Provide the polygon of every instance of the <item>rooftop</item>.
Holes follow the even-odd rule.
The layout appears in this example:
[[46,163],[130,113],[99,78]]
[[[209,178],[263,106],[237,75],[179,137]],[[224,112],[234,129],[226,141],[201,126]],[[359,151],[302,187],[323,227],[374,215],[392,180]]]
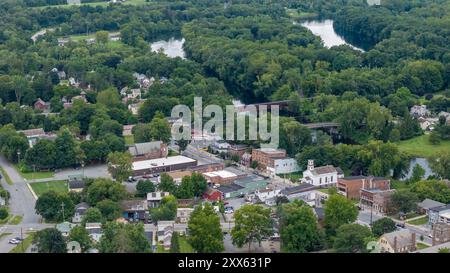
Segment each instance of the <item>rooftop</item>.
[[183,156],[171,156],[173,157],[162,158],[133,162],[132,167],[133,171],[148,169],[163,166],[174,165],[179,164],[196,162],[196,160]]
[[161,149],[161,144],[164,142],[160,141],[153,141],[155,142],[137,143],[133,145],[128,148],[129,152],[134,156],[136,156],[146,154],[154,151],[157,150],[157,151]]
[[440,202],[435,201],[427,198],[428,199],[423,200],[422,202],[418,203],[418,206],[424,209],[429,209],[439,207],[445,206],[445,204]]
[[233,183],[231,184],[219,186],[218,190],[223,193],[228,193],[237,191],[243,189],[244,187]]
[[316,167],[310,172],[314,174],[314,175],[318,175],[332,173],[336,172],[337,174],[337,171],[335,167],[331,165],[327,165],[327,166]]
[[230,178],[237,177],[237,175],[229,171],[225,170],[218,170],[220,171],[216,171],[204,173],[205,176],[212,177],[220,177],[226,179],[226,178]]
[[148,208],[148,206],[146,200],[123,200],[119,203],[121,203],[121,206],[124,211],[130,211],[147,210]]
[[396,231],[389,233],[384,234],[382,237],[384,237],[389,243],[389,244],[393,246],[396,238],[397,242],[397,248],[401,248],[412,245],[412,233],[408,230],[399,230],[401,231]]
[[308,183],[303,183],[299,185],[287,188],[284,189],[280,192],[285,195],[289,195],[304,192],[314,190],[316,187]]

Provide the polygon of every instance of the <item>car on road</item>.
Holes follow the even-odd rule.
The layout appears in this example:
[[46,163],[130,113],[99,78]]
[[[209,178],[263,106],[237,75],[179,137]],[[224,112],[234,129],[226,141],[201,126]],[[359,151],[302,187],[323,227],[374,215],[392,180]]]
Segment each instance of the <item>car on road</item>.
[[128,182],[132,183],[138,181],[133,177],[131,176],[128,178]]
[[399,222],[401,223],[396,223],[395,225],[397,226],[395,227],[401,228],[405,228],[405,223]]
[[429,238],[433,238],[433,236],[431,233],[429,234],[428,235]]
[[142,178],[149,179],[149,178],[153,178],[155,176],[151,175],[143,175]]
[[9,244],[20,244],[21,241],[16,239],[17,238],[14,238],[9,240]]

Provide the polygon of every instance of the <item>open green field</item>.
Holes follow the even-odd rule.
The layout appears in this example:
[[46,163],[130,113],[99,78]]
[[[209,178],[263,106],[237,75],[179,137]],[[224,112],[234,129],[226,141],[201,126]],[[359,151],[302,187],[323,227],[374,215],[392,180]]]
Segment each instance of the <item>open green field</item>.
[[[141,5],[150,4],[150,2],[148,2],[145,0],[126,0],[125,2],[116,4],[117,5],[123,4],[124,5]],[[91,6],[95,7],[97,6],[106,7],[110,5],[109,1],[97,1],[99,2],[85,3],[81,3],[80,7],[81,6]],[[35,7],[33,8],[40,9],[55,7],[62,8],[79,7],[76,5],[71,5],[66,4],[62,5],[49,5],[37,7]]]
[[33,190],[38,197],[42,195],[44,193],[51,190],[61,193],[64,193],[68,191],[68,186],[67,181],[63,180],[60,180],[56,181],[40,182],[34,183],[30,183],[30,185]]
[[318,15],[319,14],[315,13],[302,12],[295,9],[286,9],[286,11],[287,15],[293,19],[298,20],[302,20],[313,19],[318,17]]
[[22,172],[19,167],[20,166],[14,165],[15,168],[23,178],[27,180],[40,179],[44,179],[51,178],[54,176],[54,172]]
[[445,141],[441,141],[439,145],[433,145],[428,141],[429,135],[423,135],[408,140],[400,141],[398,144],[399,150],[407,153],[412,156],[419,157],[429,157],[437,154],[443,151],[450,151],[450,140]]
[[31,246],[33,239],[34,234],[32,233],[30,233],[22,242],[22,243],[15,246],[9,253],[25,253],[27,249]]
[[0,171],[3,177],[9,185],[12,185],[13,183],[7,172],[2,168],[0,166]]

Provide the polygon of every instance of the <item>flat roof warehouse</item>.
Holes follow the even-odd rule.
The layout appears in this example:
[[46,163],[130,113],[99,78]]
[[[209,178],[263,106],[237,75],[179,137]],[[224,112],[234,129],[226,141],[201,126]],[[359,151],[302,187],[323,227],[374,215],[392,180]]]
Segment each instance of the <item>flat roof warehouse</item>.
[[155,168],[165,166],[176,165],[188,163],[196,163],[196,160],[183,156],[171,156],[173,157],[162,158],[133,162],[133,166],[132,167],[134,171],[136,171]]

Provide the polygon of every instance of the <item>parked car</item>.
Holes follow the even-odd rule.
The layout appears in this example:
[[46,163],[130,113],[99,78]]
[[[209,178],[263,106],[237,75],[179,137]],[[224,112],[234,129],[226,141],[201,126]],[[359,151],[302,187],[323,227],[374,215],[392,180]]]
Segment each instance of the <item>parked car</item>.
[[128,182],[132,183],[138,181],[133,177],[131,176],[128,178]]
[[405,223],[396,223],[396,226],[400,228],[405,228]]

